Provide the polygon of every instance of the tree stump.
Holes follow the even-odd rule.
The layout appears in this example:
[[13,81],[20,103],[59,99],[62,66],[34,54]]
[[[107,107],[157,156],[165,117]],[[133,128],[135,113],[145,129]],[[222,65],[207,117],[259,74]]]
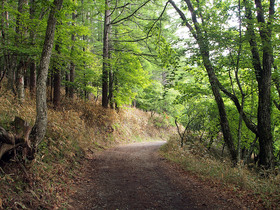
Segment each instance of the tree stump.
[[9,132],[4,129],[4,128],[0,126],[0,161],[6,153],[10,152],[14,154],[15,155],[16,154],[16,150],[20,150],[22,155],[23,159],[25,159],[28,152],[29,151],[31,151],[31,143],[29,138],[32,128],[28,123],[21,118],[19,117],[15,117],[15,119],[11,124],[14,128],[13,132]]

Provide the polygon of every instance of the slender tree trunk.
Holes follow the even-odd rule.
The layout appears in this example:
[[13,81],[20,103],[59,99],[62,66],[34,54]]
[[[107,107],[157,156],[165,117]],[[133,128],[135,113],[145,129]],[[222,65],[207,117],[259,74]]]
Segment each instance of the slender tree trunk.
[[110,68],[109,77],[109,92],[108,99],[110,104],[110,108],[113,109],[114,109],[114,98],[113,93],[114,79],[114,75],[112,71],[112,67]]
[[24,77],[26,66],[26,62],[25,62],[21,59],[18,65],[17,72],[17,92],[19,101],[21,102],[23,101],[25,97],[24,84]]
[[32,130],[33,142],[33,146],[36,152],[38,146],[44,138],[46,132],[47,124],[47,112],[46,93],[46,89],[47,89],[46,85],[51,54],[52,52],[55,31],[57,19],[56,14],[62,7],[63,0],[53,0],[54,7],[52,7],[48,20],[47,28],[45,37],[45,41],[43,47],[39,68],[36,92],[36,121],[34,126]]
[[[29,85],[31,97],[33,97],[35,95],[36,89],[36,63],[34,59],[32,58],[31,57],[30,64],[30,75],[29,73],[30,81]],[[30,0],[30,19],[33,19],[35,15],[35,11],[36,5],[35,0]],[[30,33],[30,42],[31,46],[34,46],[35,44],[34,40],[35,38],[35,34],[32,30]]]
[[[58,66],[60,65],[59,62],[56,61],[54,65],[55,66],[54,69],[54,85],[53,100],[54,108],[57,109],[60,107],[61,93],[60,91],[61,87],[61,68]],[[56,43],[55,48],[56,52],[59,54],[60,54],[59,45],[57,44]]]
[[60,88],[61,90],[61,72],[59,67],[57,67],[55,68],[54,77],[54,85],[53,96],[53,100],[54,108],[57,109],[60,107],[61,95]]
[[66,83],[65,88],[65,93],[66,97],[69,97],[69,86],[70,76],[68,72],[65,72],[65,79]]
[[108,108],[108,102],[109,104],[108,97],[108,86],[109,68],[109,40],[110,22],[110,15],[109,4],[109,0],[105,0],[105,5],[106,9],[105,11],[104,26],[103,45],[103,62],[102,81],[102,105],[104,108]]
[[[27,62],[25,56],[22,56],[21,54],[20,59],[17,69],[17,92],[19,101],[21,102],[23,101],[25,97],[24,90],[24,77],[27,64]],[[16,31],[16,44],[18,43],[22,43],[22,38],[25,37],[26,33],[26,30],[22,29],[19,28],[22,27],[22,24],[20,20],[21,17],[20,17],[25,11],[24,7],[27,5],[27,0],[18,0],[18,9],[19,15],[18,13],[16,24],[17,22]]]
[[[8,80],[6,87],[9,90],[13,90],[14,93],[14,68],[15,68],[13,64],[15,64],[15,62],[13,62],[13,57],[12,53],[11,53],[6,50],[4,50],[4,66]],[[2,45],[4,49],[5,47],[5,46],[9,45],[8,36],[7,29],[8,31],[9,23],[8,24],[9,16],[9,12],[4,10],[4,7],[7,2],[7,0],[2,0],[2,2],[1,6],[3,10],[2,17],[2,23],[1,21],[2,28],[1,32],[2,38]]]
[[48,86],[49,84],[49,101],[53,102],[53,91],[54,81],[53,83],[54,79],[54,71],[55,70],[51,69],[50,74],[48,75],[50,75],[48,80],[49,82]]
[[[1,34],[1,44],[3,48],[5,48],[6,42],[6,31],[4,30],[7,30],[7,25],[5,24],[5,20],[9,19],[8,18],[8,14],[5,10],[4,12],[4,7],[6,2],[6,0],[2,0],[1,7],[1,8],[3,11],[3,13],[0,15],[2,16],[1,21],[1,29],[2,27]],[[5,76],[5,75],[8,70],[7,61],[6,63],[6,58],[7,54],[5,50],[3,53],[4,54],[3,59],[3,76]]]
[[[117,74],[116,72],[114,77],[115,87],[115,91],[118,92],[118,79]],[[115,104],[115,109],[118,113],[119,109],[119,105],[115,99],[114,98]]]
[[185,0],[185,1],[192,16],[192,21],[195,27],[194,29],[188,22],[188,20],[184,14],[176,5],[174,1],[170,0],[169,1],[180,16],[189,29],[190,31],[197,41],[198,45],[199,45],[200,53],[202,56],[204,66],[208,74],[209,82],[210,82],[213,94],[218,107],[220,119],[220,123],[222,130],[224,138],[225,143],[229,150],[231,157],[232,161],[235,163],[237,159],[237,155],[232,136],[223,99],[220,92],[219,83],[218,79],[216,75],[212,64],[210,60],[210,55],[208,39],[207,34],[203,29],[203,25],[204,21],[202,21],[202,26],[197,20],[197,15],[192,4],[190,0]]
[[239,118],[238,133],[238,137],[237,154],[237,162],[240,163],[241,159],[241,144],[242,130],[243,114],[245,99],[245,95],[241,84],[239,78],[239,69],[240,59],[242,48],[242,26],[241,7],[241,0],[239,0],[238,3],[238,10],[239,28],[239,44],[237,60],[236,65],[235,75],[236,79],[241,95],[242,99],[241,100],[241,110],[239,114]]
[[[111,64],[109,64],[109,90],[108,98],[111,110],[112,109],[114,109],[113,91],[114,85],[114,76],[113,69]],[[109,49],[109,55],[108,59],[111,59],[111,54]],[[111,48],[111,43],[110,41],[109,48]]]
[[8,52],[6,56],[4,57],[7,59],[5,59],[8,71],[8,75],[7,73],[8,78],[7,89],[11,90],[15,93],[14,87],[15,81],[15,70],[16,62],[15,64],[16,58],[17,57],[13,54],[9,52]]
[[[72,61],[71,60],[70,67],[70,80],[69,93],[69,97],[73,99],[74,97],[74,88],[75,72],[76,66],[74,62]],[[74,22],[76,18],[76,14],[74,13],[73,12],[72,17],[73,22]],[[74,44],[71,49],[71,54],[73,57],[74,49],[75,51],[74,46]],[[72,41],[74,42],[75,40],[75,36],[73,33],[71,36]],[[73,24],[74,26],[74,23]]]
[[75,71],[76,67],[74,63],[72,62],[71,62],[69,79],[70,83],[69,88],[69,98],[72,98],[73,100],[74,96],[74,87],[75,75]]
[[30,65],[30,73],[29,78],[30,76],[30,81],[29,85],[31,97],[33,97],[35,95],[36,87],[36,64],[34,60],[32,58]]

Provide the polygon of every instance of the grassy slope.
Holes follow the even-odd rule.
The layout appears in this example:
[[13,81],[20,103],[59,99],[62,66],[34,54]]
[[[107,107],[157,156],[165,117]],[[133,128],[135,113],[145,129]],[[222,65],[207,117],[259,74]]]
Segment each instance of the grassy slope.
[[212,156],[209,152],[199,141],[194,138],[194,143],[186,144],[182,149],[178,144],[178,139],[174,136],[161,148],[161,152],[164,157],[169,160],[176,163],[191,174],[207,184],[218,189],[221,192],[230,194],[233,199],[240,200],[248,207],[251,209],[279,209],[280,199],[280,175],[275,174],[261,170],[257,171],[249,170],[245,167],[232,167],[230,161],[218,160]]
[[[91,102],[85,102],[81,100],[76,100],[72,101],[64,101],[60,110],[55,110],[50,107],[48,113],[48,128],[45,140],[40,146],[38,155],[34,161],[25,165],[20,164],[15,161],[8,163],[0,163],[0,208],[9,209],[53,209],[67,207],[67,202],[68,195],[72,193],[71,186],[79,177],[79,169],[84,158],[98,150],[122,143],[161,138],[167,139],[172,129],[168,125],[167,120],[161,116],[157,116],[151,119],[149,113],[132,108],[125,108],[118,112],[109,109],[107,110]],[[9,122],[13,121],[15,116],[19,116],[28,122],[33,126],[35,119],[35,101],[28,97],[26,101],[21,105],[19,105],[13,95],[0,90],[0,124],[7,129],[10,127]]]

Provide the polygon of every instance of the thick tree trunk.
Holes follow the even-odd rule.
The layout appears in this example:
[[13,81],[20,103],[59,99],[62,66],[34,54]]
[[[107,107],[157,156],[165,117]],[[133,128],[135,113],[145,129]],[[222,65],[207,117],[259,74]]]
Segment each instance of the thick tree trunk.
[[273,50],[271,40],[272,28],[272,24],[274,17],[274,8],[275,2],[274,0],[270,0],[269,14],[267,23],[265,20],[264,10],[263,9],[261,0],[255,0],[255,4],[257,8],[257,19],[260,25],[259,31],[262,43],[262,62],[260,55],[256,36],[254,26],[252,22],[253,18],[251,6],[246,0],[245,3],[246,14],[245,15],[247,19],[247,32],[249,36],[249,43],[251,47],[252,59],[252,63],[255,70],[256,77],[258,84],[259,95],[258,108],[258,129],[259,145],[260,149],[259,154],[259,164],[265,168],[271,168],[274,166],[273,139],[271,129],[271,82],[272,78],[271,74],[273,61]]
[[36,152],[38,146],[44,138],[47,126],[47,116],[46,89],[46,85],[51,54],[52,52],[55,31],[57,19],[56,14],[62,7],[63,0],[53,0],[54,7],[52,7],[48,20],[47,28],[45,38],[45,40],[39,66],[37,85],[36,92],[36,121],[34,126],[32,130],[32,135],[33,139],[32,140],[33,146]]
[[110,22],[110,10],[108,9],[109,7],[109,0],[105,0],[105,5],[106,9],[105,11],[104,26],[103,45],[103,62],[102,81],[102,105],[104,108],[108,108],[108,102],[109,104],[108,97],[108,86],[109,68],[109,40]]

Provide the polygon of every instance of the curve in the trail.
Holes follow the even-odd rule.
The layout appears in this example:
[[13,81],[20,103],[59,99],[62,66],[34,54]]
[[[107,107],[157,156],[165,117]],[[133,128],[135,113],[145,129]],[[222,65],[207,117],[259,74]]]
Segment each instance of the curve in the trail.
[[209,189],[205,190],[202,185],[193,180],[183,176],[177,171],[172,169],[163,159],[158,156],[157,152],[160,146],[166,142],[160,141],[161,142],[139,143],[117,147],[98,154],[95,157],[90,164],[90,168],[87,173],[87,181],[81,185],[81,188],[75,196],[74,209],[160,209],[233,209],[238,208],[221,197],[213,195]]

